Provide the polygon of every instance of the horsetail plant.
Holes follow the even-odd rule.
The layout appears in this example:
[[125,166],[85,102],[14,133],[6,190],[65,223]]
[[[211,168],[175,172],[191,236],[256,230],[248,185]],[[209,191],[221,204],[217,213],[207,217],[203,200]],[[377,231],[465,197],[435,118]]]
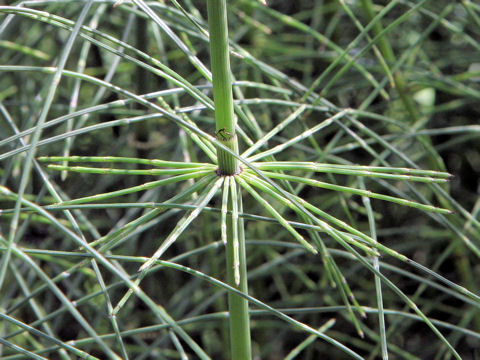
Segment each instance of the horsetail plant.
[[[391,145],[412,137],[427,150],[428,161],[439,158],[429,139],[428,130],[408,133],[409,127],[394,120],[365,110],[367,100],[358,109],[337,106],[323,97],[346,71],[354,69],[373,90],[368,98],[377,96],[390,100],[385,84],[395,82],[416,127],[423,121],[408,90],[404,73],[394,71],[396,58],[385,35],[408,18],[404,15],[384,30],[380,22],[400,1],[392,2],[377,15],[372,1],[361,1],[370,23],[364,27],[346,2],[339,2],[360,33],[345,49],[296,18],[282,14],[258,0],[242,0],[230,5],[235,15],[258,31],[272,31],[253,19],[255,11],[322,42],[337,58],[308,88],[249,53],[238,44],[238,36],[228,36],[227,0],[205,0],[208,21],[202,20],[202,12],[191,1],[177,2],[117,1],[112,9],[149,22],[155,48],[175,47],[200,79],[199,84],[173,70],[170,57],[146,53],[148,46],[138,49],[128,43],[131,27],[127,26],[120,40],[97,28],[108,3],[104,3],[88,25],[83,25],[94,2],[85,0],[80,18],[75,23],[54,13],[55,6],[39,12],[29,1],[25,6],[0,6],[0,13],[11,14],[0,26],[0,36],[16,16],[71,33],[56,67],[0,64],[0,71],[16,74],[52,75],[53,80],[38,121],[32,115],[20,130],[0,98],[0,113],[14,134],[0,141],[0,146],[19,144],[0,155],[8,165],[1,171],[0,200],[14,205],[0,209],[0,219],[11,219],[8,237],[0,233],[0,288],[5,289],[11,271],[24,296],[20,301],[10,301],[12,291],[4,291],[0,297],[0,358],[4,345],[16,354],[5,359],[46,358],[54,353],[66,360],[72,357],[120,359],[136,358],[134,347],[145,348],[142,359],[149,356],[209,359],[220,356],[206,334],[213,329],[208,322],[228,320],[229,349],[220,350],[225,359],[250,360],[265,340],[256,338],[257,324],[251,317],[273,315],[307,336],[285,357],[292,360],[315,345],[317,338],[350,358],[363,359],[352,335],[335,332],[337,318],[330,315],[322,324],[307,325],[305,314],[335,311],[351,323],[362,344],[370,337],[384,360],[392,353],[412,359],[413,355],[389,343],[389,335],[399,324],[388,328],[387,313],[415,319],[428,326],[450,357],[462,359],[451,338],[445,336],[442,329],[467,330],[433,319],[416,304],[420,291],[410,297],[385,274],[383,269],[407,275],[477,308],[480,304],[480,295],[446,278],[379,239],[376,220],[379,216],[371,199],[429,213],[430,218],[447,227],[479,258],[480,248],[464,233],[475,238],[480,230],[479,208],[469,213],[444,190],[451,177],[439,159],[437,170],[422,170],[409,156],[409,148]],[[289,265],[289,256],[323,263],[324,281],[336,290],[323,295],[326,303],[334,303],[336,295],[343,305],[283,309],[267,304],[258,290],[249,292],[249,283],[268,266],[282,299],[290,290],[282,280],[283,268],[271,264]],[[152,158],[129,157],[130,152],[118,149],[120,156],[73,156],[80,135],[146,121],[163,129],[174,123],[175,132],[162,134],[182,139],[170,158],[162,145]],[[90,44],[114,57],[114,70],[123,61],[165,80],[169,88],[147,94],[137,94],[125,87],[111,83],[116,70],[109,71],[103,79],[84,72]],[[37,221],[47,223],[74,245],[70,250],[28,247],[21,240],[30,223]],[[372,274],[376,308],[361,305],[367,301],[350,285],[342,268],[344,261]],[[189,283],[170,299],[162,298],[171,283],[162,270],[181,272],[222,290],[204,298]],[[76,81],[67,114],[46,121],[61,77]],[[93,174],[92,193],[71,198],[47,173],[58,170],[61,180],[73,185],[84,174]],[[88,338],[63,342],[53,325],[61,313],[74,318]],[[350,53],[365,38],[368,42],[361,54],[372,47],[386,77],[381,81],[376,80],[370,69]],[[219,246],[225,254],[225,262],[214,257],[204,270],[178,263],[184,260],[210,254]],[[282,255],[273,249],[264,251],[271,262],[246,271],[258,244],[292,251]],[[143,319],[123,317],[139,300],[156,319],[146,327]],[[84,41],[76,72],[65,69],[65,65],[75,39]],[[85,304],[102,304],[109,321],[88,322]],[[358,165],[341,154],[352,149],[361,149],[374,158],[370,165]],[[105,231],[88,213],[101,210],[121,219]],[[18,170],[17,155],[26,153],[18,192],[4,186]],[[268,232],[263,241],[254,240],[257,233],[247,230],[246,221],[282,230]],[[99,88],[89,105],[82,109],[76,102],[83,87]],[[405,304],[403,313],[385,307],[385,288]],[[64,141],[60,151],[66,156],[34,156],[40,148]],[[48,291],[62,306],[53,311],[35,299]],[[40,175],[42,188],[35,198],[29,188],[31,168]],[[196,40],[208,45],[210,71],[194,48]],[[117,114],[123,118],[85,125],[93,116],[104,112]],[[16,311],[28,306],[37,317],[31,324],[17,319]],[[296,267],[294,272],[303,286],[316,289],[307,272]],[[318,95],[314,90],[341,62],[344,66]],[[421,273],[424,278],[384,262],[384,255]],[[378,314],[378,334],[371,330],[364,319],[371,313]],[[244,66],[266,81],[235,81],[244,76]],[[141,240],[146,231],[167,223],[162,229],[145,245]],[[404,134],[379,134],[382,125],[401,128]],[[410,5],[408,12],[431,14],[421,3]],[[138,335],[151,331],[159,332],[150,345]],[[200,236],[196,230],[200,218],[220,226],[204,226]],[[107,90],[120,99],[99,104]],[[184,246],[186,251],[166,261],[168,252]],[[391,154],[407,163],[409,167],[391,165]],[[201,337],[188,334],[197,321],[201,325]],[[201,297],[196,308],[190,310],[187,298]],[[51,136],[51,129],[64,123],[66,131]],[[87,296],[76,296],[81,286],[92,286]],[[239,64],[232,75],[230,56],[233,52]],[[223,291],[227,291],[228,313],[220,300]],[[264,95],[258,99],[245,97],[252,90]],[[467,3],[468,13],[475,15],[480,9]],[[65,279],[71,279],[73,287],[63,291]],[[40,285],[30,286],[32,277],[41,279]],[[445,24],[444,15],[435,15],[436,22]],[[172,355],[165,345],[168,340],[175,349]],[[151,281],[158,293],[146,291]],[[54,212],[62,212],[67,220],[56,218]],[[201,314],[212,306],[218,313]],[[43,260],[50,265],[44,269],[36,263]],[[138,106],[150,110],[149,114],[139,113]],[[135,199],[129,202],[115,202],[117,198]],[[183,97],[195,100],[182,106]],[[118,186],[115,178],[129,179]],[[124,340],[133,335],[135,346]],[[418,189],[419,185],[427,189],[425,197]],[[316,142],[322,133],[328,141]],[[358,221],[350,209],[365,219]],[[15,341],[25,331],[25,341]],[[225,272],[226,282],[216,279]],[[20,265],[25,265],[29,271],[23,274]],[[271,104],[282,111],[270,111]],[[389,194],[377,190],[381,185]],[[58,6],[60,1],[45,1]],[[370,120],[380,126],[368,126]],[[468,329],[470,336],[480,335]]]
[[[195,204],[196,208],[180,220],[175,228],[158,249],[140,268],[140,277],[134,282],[137,286],[156,262],[198,216],[218,190],[222,188],[222,240],[227,246],[227,276],[229,285],[247,295],[246,259],[244,239],[238,235],[244,232],[238,217],[239,202],[241,198],[237,186],[242,188],[264,207],[267,212],[312,254],[318,254],[321,240],[316,244],[311,244],[264,198],[265,194],[291,208],[301,216],[305,216],[319,226],[319,231],[327,233],[342,244],[351,244],[376,259],[382,251],[405,261],[409,260],[379,244],[375,240],[327,214],[294,194],[286,194],[276,183],[269,183],[269,179],[279,179],[371,198],[375,198],[428,211],[449,214],[450,210],[347,186],[341,186],[303,177],[287,175],[282,171],[299,171],[329,173],[395,180],[402,180],[432,183],[446,183],[451,174],[436,171],[404,168],[314,163],[308,162],[274,161],[257,162],[262,158],[270,157],[283,151],[347,115],[351,110],[344,110],[274,148],[255,153],[270,137],[288,125],[294,116],[289,117],[266,136],[250,147],[239,157],[231,87],[226,15],[226,4],[222,1],[210,1],[208,7],[209,11],[213,82],[218,164],[173,162],[164,160],[108,157],[40,157],[39,161],[62,162],[131,163],[156,166],[155,168],[138,170],[110,168],[97,168],[76,166],[48,165],[53,170],[101,174],[160,175],[168,175],[172,177],[117,191],[62,202],[62,205],[74,205],[107,199],[149,189],[176,182],[211,176],[212,172],[218,175],[218,180],[211,179]],[[233,293],[229,293],[230,335],[232,359],[250,359],[251,354],[248,300]],[[340,277],[334,275],[333,280],[345,294],[352,294]],[[134,290],[129,290],[114,309],[114,315],[123,307]],[[313,213],[348,231],[352,234],[345,235],[311,213]],[[420,311],[415,308],[440,337],[444,338]],[[355,314],[351,312],[352,320],[357,326],[359,333],[363,336]],[[244,168],[239,167],[238,160],[244,162]],[[352,235],[360,237],[364,242],[356,240]],[[345,298],[346,304],[350,307],[349,299]],[[351,297],[356,307],[358,302]],[[330,266],[336,266],[329,260]],[[305,108],[300,107],[297,112]]]

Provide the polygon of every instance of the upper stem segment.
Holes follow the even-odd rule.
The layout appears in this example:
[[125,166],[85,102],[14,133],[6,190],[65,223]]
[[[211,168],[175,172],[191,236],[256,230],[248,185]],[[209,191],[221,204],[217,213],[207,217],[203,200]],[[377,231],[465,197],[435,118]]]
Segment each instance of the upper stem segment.
[[[226,6],[226,0],[207,0],[210,41],[211,64],[213,80],[213,90],[215,109],[216,132],[218,140],[233,151],[238,154],[238,142],[235,132],[236,122],[234,117],[232,87],[231,73],[229,56],[228,33]],[[233,175],[239,172],[238,160],[224,150],[217,148],[218,157],[219,173],[222,175]]]

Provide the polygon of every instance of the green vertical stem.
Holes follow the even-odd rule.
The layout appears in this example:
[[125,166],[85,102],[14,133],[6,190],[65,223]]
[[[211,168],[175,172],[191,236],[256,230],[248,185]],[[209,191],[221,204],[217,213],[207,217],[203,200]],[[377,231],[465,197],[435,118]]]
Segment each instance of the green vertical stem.
[[[227,276],[228,284],[246,294],[248,293],[245,243],[243,221],[242,219],[235,220],[232,215],[227,215]],[[230,292],[228,295],[230,330],[231,360],[251,360],[251,348],[248,301],[244,298]],[[235,190],[229,192],[228,207],[229,214],[233,214],[235,206],[239,212],[243,212],[241,201],[240,193],[237,185],[233,177],[229,180],[233,182]],[[235,264],[235,237],[238,237],[238,264]],[[237,265],[239,267],[240,279],[239,284],[235,277],[235,269]],[[236,232],[234,226],[237,226]]]
[[[233,151],[238,154],[238,141],[235,132],[236,122],[234,116],[231,74],[229,56],[228,31],[226,7],[226,0],[207,0],[209,28],[212,76],[215,111],[216,130],[217,138],[221,143]],[[233,175],[239,172],[238,160],[230,154],[217,147],[219,174],[224,175]]]
[[[229,57],[228,28],[226,6],[226,0],[207,0],[208,16],[210,39],[211,63],[216,127],[216,136],[219,141],[238,155],[238,141],[235,133],[236,123],[234,116],[232,88],[232,78]],[[228,284],[246,294],[248,293],[244,231],[243,221],[238,218],[238,211],[242,211],[241,195],[234,176],[226,179],[231,185],[228,197],[227,208],[229,212],[226,218],[226,232],[227,280]],[[251,360],[251,348],[248,301],[236,294],[229,293],[228,297],[230,332],[231,360]],[[240,170],[237,159],[230,154],[217,147],[218,167],[218,176],[229,176],[238,174]]]

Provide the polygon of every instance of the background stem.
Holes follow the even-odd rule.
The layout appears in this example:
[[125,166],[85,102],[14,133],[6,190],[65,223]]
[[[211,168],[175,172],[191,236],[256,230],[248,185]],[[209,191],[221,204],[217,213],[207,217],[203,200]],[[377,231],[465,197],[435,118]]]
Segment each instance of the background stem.
[[[407,80],[401,70],[397,70],[393,75],[394,84],[401,101],[405,108],[411,123],[415,128],[422,122],[421,115],[417,109],[418,106],[415,102],[409,89]],[[418,136],[417,138],[424,147],[428,155],[428,162],[430,167],[444,171],[446,170],[445,164],[433,147],[430,139],[424,136]],[[391,66],[395,63],[396,59],[393,49],[386,36],[382,36],[378,41],[378,46],[388,65]],[[370,22],[375,18],[375,11],[373,2],[370,0],[362,0],[361,4]],[[373,31],[376,36],[384,30],[380,20],[373,26]]]

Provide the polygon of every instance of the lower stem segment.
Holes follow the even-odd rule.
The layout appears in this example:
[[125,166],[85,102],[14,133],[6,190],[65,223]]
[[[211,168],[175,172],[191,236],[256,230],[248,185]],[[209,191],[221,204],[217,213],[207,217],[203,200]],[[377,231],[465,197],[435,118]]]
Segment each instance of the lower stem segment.
[[[251,360],[251,347],[248,300],[234,293],[229,293],[228,296],[230,331],[231,355],[231,360]],[[227,216],[227,276],[228,284],[233,287],[246,294],[248,293],[246,258],[244,230],[244,226],[243,219],[239,219],[237,223],[238,227],[239,264],[240,282],[235,281],[235,253],[234,234],[233,230],[234,222],[232,218],[233,206],[231,197],[229,197],[228,208],[230,215]],[[239,204],[238,208],[239,212],[243,212],[241,201],[241,195],[237,200]]]

